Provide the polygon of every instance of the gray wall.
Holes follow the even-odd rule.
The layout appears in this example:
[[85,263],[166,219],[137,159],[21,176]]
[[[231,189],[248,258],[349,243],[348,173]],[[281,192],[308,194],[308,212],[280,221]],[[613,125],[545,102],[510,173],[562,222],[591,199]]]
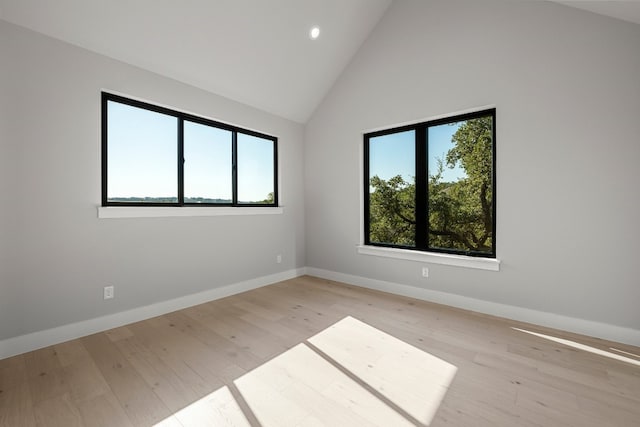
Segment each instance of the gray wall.
[[[2,196],[0,215],[0,340],[100,316],[305,266],[303,170],[303,126],[188,86],[0,21],[0,125],[0,188]],[[280,169],[282,215],[128,219],[98,219],[96,209],[100,201],[100,92],[103,88],[278,136]],[[102,300],[102,286],[115,285],[116,298],[106,302]],[[276,254],[283,254],[283,264],[275,264]]]
[[[15,183],[15,170],[14,166],[16,157],[15,140],[10,128],[12,124],[8,116],[12,109],[10,103],[4,101],[13,97],[14,93],[11,83],[14,76],[12,68],[6,66],[6,61],[4,55],[0,67],[0,337],[5,336],[11,328],[9,321],[14,318],[15,308],[15,288],[10,267],[13,263],[13,244],[9,240],[10,233],[15,227],[15,212],[11,208],[10,196],[14,194],[12,190]],[[7,52],[9,45],[9,38],[2,36],[0,40],[0,52]]]
[[[305,131],[307,266],[406,285],[640,330],[640,252],[639,247],[640,159],[640,26],[545,2],[396,0],[313,116]],[[500,273],[432,264],[429,279],[420,278],[420,263],[359,255],[355,251],[360,238],[360,150],[364,131],[489,104],[497,106],[497,253],[502,262]]]
[[[640,27],[545,2],[396,0],[304,129],[297,124],[0,21],[0,278],[0,340],[301,267],[308,266],[640,330],[638,264],[640,155]],[[503,261],[500,273],[432,265],[429,279],[420,278],[421,263],[356,255],[360,234],[360,150],[363,131],[489,104],[498,108],[498,257]],[[99,92],[104,88],[279,136],[282,215],[135,219],[96,219],[100,194]],[[116,285],[116,299],[102,301],[102,286]],[[283,254],[283,264],[273,262],[277,253]]]

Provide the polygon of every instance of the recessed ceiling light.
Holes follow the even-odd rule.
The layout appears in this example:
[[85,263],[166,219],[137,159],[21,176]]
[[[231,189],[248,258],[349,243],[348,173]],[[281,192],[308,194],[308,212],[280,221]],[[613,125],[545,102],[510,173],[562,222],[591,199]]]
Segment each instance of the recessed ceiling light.
[[312,27],[309,34],[310,34],[310,38],[314,40],[318,38],[320,33],[320,31],[319,27],[315,26],[313,27]]

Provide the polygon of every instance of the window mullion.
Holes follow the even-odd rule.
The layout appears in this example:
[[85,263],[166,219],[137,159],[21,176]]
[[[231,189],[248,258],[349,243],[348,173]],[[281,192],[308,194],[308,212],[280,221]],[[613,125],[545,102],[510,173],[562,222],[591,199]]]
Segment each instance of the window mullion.
[[232,203],[234,206],[238,205],[238,184],[237,179],[238,175],[237,160],[237,132],[233,130],[232,135]]
[[491,112],[492,123],[491,136],[492,140],[491,169],[492,199],[491,213],[492,217],[492,254],[496,254],[496,193],[496,131],[496,112],[494,108]]
[[364,203],[364,245],[370,245],[370,201],[371,197],[370,192],[370,184],[371,180],[370,173],[370,154],[369,150],[370,142],[370,138],[365,135],[363,148],[364,158],[364,177],[363,181],[364,185],[363,191]]
[[102,141],[101,145],[102,175],[102,206],[107,206],[108,202],[108,130],[108,98],[106,94],[102,92],[101,106],[102,110],[101,118],[102,122],[101,124],[102,136],[101,134]]
[[279,206],[279,202],[278,197],[279,192],[277,191],[278,185],[278,147],[277,140],[273,140],[273,157],[274,171],[273,169],[274,175],[273,182],[274,187],[273,192],[274,197],[273,198],[273,202],[275,206]]
[[428,154],[427,127],[422,125],[415,128],[415,155],[416,157],[415,170],[416,175],[415,180],[415,204],[416,236],[415,238],[416,248],[424,249],[428,248],[428,199],[427,195],[428,189],[428,175],[427,158]]
[[177,140],[178,144],[177,151],[178,149],[177,157],[178,163],[177,167],[178,173],[178,204],[183,207],[184,203],[184,165],[185,161],[184,156],[184,120],[182,117],[178,117],[178,131]]

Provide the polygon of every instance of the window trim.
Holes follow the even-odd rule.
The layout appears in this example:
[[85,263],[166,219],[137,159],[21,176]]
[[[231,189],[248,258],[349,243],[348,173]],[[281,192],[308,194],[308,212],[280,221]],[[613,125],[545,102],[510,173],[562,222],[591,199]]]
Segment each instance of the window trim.
[[97,207],[97,215],[99,219],[138,218],[156,218],[179,217],[204,217],[221,216],[276,215],[284,213],[284,207],[262,207],[256,210],[252,207],[212,206],[165,206],[161,207],[137,206],[109,206],[109,207]]
[[[437,116],[414,122],[362,132],[362,175],[361,243],[358,247],[358,253],[442,264],[498,270],[500,262],[497,258],[496,239],[497,182],[496,177],[496,105],[489,105],[483,107]],[[491,116],[493,121],[492,134],[492,188],[493,194],[492,213],[493,233],[491,254],[467,251],[432,248],[428,248],[428,241],[418,241],[421,234],[426,236],[428,225],[428,219],[422,222],[416,221],[416,247],[373,242],[370,241],[369,231],[370,227],[369,154],[369,143],[371,138],[407,131],[414,130],[416,145],[415,153],[416,187],[416,218],[428,218],[427,188],[428,178],[428,139],[427,132],[430,127],[487,116]],[[493,261],[486,265],[490,268],[483,267],[485,261]],[[418,179],[418,174],[422,174],[424,179]],[[419,158],[425,159],[422,163]],[[480,262],[468,262],[475,260]]]
[[498,258],[476,257],[444,253],[422,251],[420,250],[410,250],[391,247],[357,245],[357,254],[365,255],[427,263],[469,268],[492,271],[499,271],[501,262]]
[[[147,102],[106,91],[101,91],[101,208],[123,207],[140,208],[146,207],[157,208],[250,208],[275,208],[279,207],[278,174],[278,138],[274,136],[187,113]],[[178,202],[174,203],[134,202],[116,202],[108,200],[108,105],[109,101],[115,102],[177,118],[177,134],[176,138],[177,160],[177,170]],[[232,203],[190,203],[184,201],[184,125],[185,121],[230,131],[232,135]],[[238,133],[273,141],[273,203],[243,203],[238,201],[237,186],[237,137]]]

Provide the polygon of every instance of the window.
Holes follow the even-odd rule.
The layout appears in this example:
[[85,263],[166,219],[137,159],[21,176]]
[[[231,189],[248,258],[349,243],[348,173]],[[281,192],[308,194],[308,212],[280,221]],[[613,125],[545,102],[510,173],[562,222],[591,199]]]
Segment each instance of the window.
[[277,138],[270,136],[161,107],[102,92],[102,206],[277,206]]
[[389,247],[491,258],[495,258],[495,211],[495,108],[482,111],[364,134],[364,245]]

